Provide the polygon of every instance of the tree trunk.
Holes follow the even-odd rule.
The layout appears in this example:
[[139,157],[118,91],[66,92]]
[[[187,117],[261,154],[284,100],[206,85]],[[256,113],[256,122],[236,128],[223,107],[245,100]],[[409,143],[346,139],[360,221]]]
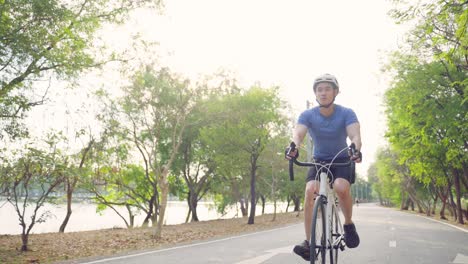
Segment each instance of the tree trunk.
[[264,195],[260,195],[260,197],[262,205],[262,215],[266,214],[265,213],[266,200]]
[[272,221],[275,221],[276,219],[277,207],[276,190],[276,180],[273,174],[273,170],[272,173],[272,179],[273,179],[271,187],[271,196],[273,200],[273,204],[274,208],[273,217]]
[[457,217],[456,205],[453,199],[453,195],[451,189],[449,192],[449,204],[450,204],[449,208],[451,215],[454,219],[456,222],[458,215]]
[[429,216],[427,217],[431,216],[432,207],[431,206],[431,201],[429,198],[426,210],[426,216]]
[[408,210],[408,202],[409,198],[406,198],[403,192],[402,193],[402,194],[400,206],[400,210]]
[[167,208],[167,203],[169,191],[169,185],[167,181],[167,176],[168,172],[165,168],[164,170],[161,181],[160,180],[161,196],[161,200],[159,212],[159,218],[157,222],[157,226],[154,232],[154,237],[157,238],[161,238],[163,225],[164,224],[166,208]]
[[[71,183],[70,182],[70,178],[68,177],[66,178],[67,186],[67,212],[66,216],[59,229],[59,233],[64,233],[66,227],[71,216],[72,212],[71,203],[72,205],[72,196],[75,188],[78,181],[78,176],[74,176],[73,179]],[[95,142],[94,139],[91,139],[88,144],[88,146],[84,149],[79,166],[80,169],[82,169],[85,163],[87,155]]]
[[272,221],[275,221],[276,220],[277,208],[277,202],[275,197],[273,202],[274,204],[274,208],[273,217]]
[[468,167],[466,163],[463,163],[463,173],[461,178],[461,182],[462,182],[466,190],[467,188],[468,190]]
[[131,208],[129,204],[127,204],[125,205],[128,212],[129,218],[129,224],[128,228],[132,228],[134,227],[134,223],[135,215],[132,213]]
[[251,176],[250,187],[251,201],[250,216],[249,214],[248,224],[254,224],[255,215],[256,207],[256,157],[254,157],[252,158],[251,169]]
[[[153,193],[153,195],[149,201],[148,207],[149,209],[145,218],[142,224],[143,227],[145,227],[149,226],[149,222],[154,213],[156,216],[157,214],[157,212],[154,212],[153,214],[153,210],[155,202],[156,197]],[[154,225],[154,222],[153,223]]]
[[407,197],[404,202],[404,205],[402,209],[405,210],[409,210],[409,207],[411,203],[411,199],[408,197]]
[[288,212],[288,211],[290,204],[291,200],[292,200],[290,196],[289,197],[288,195],[287,200],[286,212]]
[[384,201],[380,193],[378,193],[379,204],[382,206],[384,205]]
[[445,214],[446,202],[443,202],[442,205],[439,215],[440,215],[440,219],[447,220],[447,217],[446,219]]
[[458,223],[462,225],[464,224],[463,214],[461,204],[460,178],[459,171],[455,169],[452,169],[454,177],[454,183],[456,194],[456,202],[458,219]]
[[198,198],[197,193],[194,191],[190,191],[190,209],[192,213],[192,218],[191,222],[198,222],[199,220],[197,212]]
[[59,229],[60,234],[61,233],[64,233],[66,227],[71,216],[72,212],[72,206],[71,208],[72,200],[72,195],[77,181],[75,178],[74,180],[71,184],[70,181],[67,177],[67,212],[65,218],[62,223]]
[[299,212],[300,210],[300,205],[301,205],[300,201],[300,197],[295,195],[294,195],[293,199],[294,203],[294,210],[295,212]]
[[27,233],[23,233],[21,236],[22,242],[21,251],[24,252],[28,251],[28,235]]
[[463,210],[463,212],[467,221],[468,221],[468,204],[466,207],[466,210]]
[[414,210],[414,205],[415,203],[418,209],[418,213],[423,213],[424,211],[420,203],[416,198],[414,195],[409,193],[409,195],[412,201],[413,207],[413,212]]
[[438,198],[437,194],[434,199],[433,206],[431,212],[431,213],[435,215],[436,207],[438,199]]
[[190,199],[190,190],[187,195],[187,203],[189,207],[189,209],[186,216],[185,223],[188,223],[190,219],[191,214]]
[[[413,188],[412,185],[411,181],[408,181],[406,184],[406,189],[408,195],[414,204],[415,202],[418,208],[418,213],[423,213],[426,211],[423,209],[423,205],[421,205],[421,203],[417,198],[416,193]],[[409,177],[408,179],[410,179]]]
[[440,188],[439,194],[441,202],[442,202],[442,206],[439,214],[441,219],[446,220],[447,220],[446,216],[445,215],[445,210],[447,202],[448,196],[448,192],[449,192],[451,188],[450,183],[449,183],[446,189],[446,191],[442,188]]
[[242,217],[244,217],[248,215],[248,205],[246,203],[248,202],[243,198],[242,197],[239,201],[241,208],[240,207],[241,211]]
[[189,210],[186,216],[185,223],[188,223],[190,219],[191,214],[191,210],[189,207]]

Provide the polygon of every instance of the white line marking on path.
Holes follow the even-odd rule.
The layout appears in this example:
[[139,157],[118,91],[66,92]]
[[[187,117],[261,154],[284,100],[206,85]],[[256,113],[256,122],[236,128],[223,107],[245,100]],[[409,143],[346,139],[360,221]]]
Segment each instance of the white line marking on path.
[[458,253],[456,257],[455,258],[452,263],[455,264],[468,264],[468,256],[463,255]]
[[146,255],[162,252],[175,250],[179,249],[192,247],[210,244],[221,242],[254,235],[265,233],[272,232],[279,230],[290,228],[297,225],[304,225],[302,224],[297,224],[295,225],[290,225],[285,227],[267,230],[258,232],[241,235],[237,236],[229,237],[221,239],[209,241],[199,243],[173,247],[165,249],[150,251],[134,254],[127,255],[123,256],[107,258],[97,260],[88,262],[84,262],[83,264],[88,264],[101,263],[109,261],[117,260]]
[[457,229],[462,231],[468,233],[468,230],[454,225],[450,224],[437,220],[427,217],[423,216],[419,216],[429,220],[443,224]]
[[293,246],[288,246],[286,247],[279,248],[268,250],[267,249],[268,254],[266,254],[249,259],[243,260],[245,261],[238,262],[235,264],[258,264],[262,263],[267,260],[278,254],[285,253],[291,253],[291,250]]

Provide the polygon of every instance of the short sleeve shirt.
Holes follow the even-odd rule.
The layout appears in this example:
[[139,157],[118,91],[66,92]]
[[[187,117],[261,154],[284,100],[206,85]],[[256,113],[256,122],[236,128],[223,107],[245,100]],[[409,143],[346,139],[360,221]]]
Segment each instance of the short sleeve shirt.
[[[306,110],[299,116],[298,123],[306,126],[314,144],[314,149],[313,154],[315,159],[322,160],[331,160],[343,149],[347,147],[347,143],[346,141],[347,135],[346,128],[347,126],[358,122],[357,116],[353,110],[339,105],[335,105],[334,113],[328,117],[323,116],[320,112],[320,108],[316,107]],[[336,158],[343,158],[348,156],[347,152],[343,150]]]

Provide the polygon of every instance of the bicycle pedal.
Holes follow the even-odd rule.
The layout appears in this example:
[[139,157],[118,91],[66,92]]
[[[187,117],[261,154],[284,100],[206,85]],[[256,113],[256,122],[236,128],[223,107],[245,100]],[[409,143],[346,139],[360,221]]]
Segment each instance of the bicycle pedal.
[[342,241],[339,245],[340,250],[343,251],[345,250],[345,245]]

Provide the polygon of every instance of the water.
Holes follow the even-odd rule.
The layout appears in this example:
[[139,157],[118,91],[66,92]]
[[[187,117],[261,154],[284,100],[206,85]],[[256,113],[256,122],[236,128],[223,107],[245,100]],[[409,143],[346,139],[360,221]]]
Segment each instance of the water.
[[[111,209],[107,209],[99,214],[96,211],[96,205],[85,202],[76,202],[71,205],[73,212],[65,230],[66,232],[70,232],[114,228],[126,228],[124,221]],[[50,212],[50,216],[45,223],[36,223],[31,232],[32,233],[39,233],[58,232],[60,226],[66,214],[66,204],[59,205],[45,204],[39,211],[38,216],[46,211]],[[21,226],[19,225],[18,216],[13,206],[0,199],[0,234],[21,234]],[[225,218],[241,217],[240,209],[236,211],[236,207],[231,207],[226,215],[222,215],[217,213],[213,203],[209,202],[199,202],[197,209],[198,215],[200,221]],[[167,206],[165,224],[170,225],[184,223],[188,212],[188,207],[186,202],[170,201]],[[135,217],[135,225],[140,226],[146,215],[140,214]],[[265,213],[273,213],[273,204],[266,204]],[[128,220],[128,216],[125,208],[121,207],[117,210]],[[286,205],[284,203],[277,206],[277,213],[285,211]],[[261,206],[257,205],[257,210],[256,215],[261,215]],[[26,219],[28,224],[31,222],[28,213]],[[33,208],[28,208],[29,213]]]

